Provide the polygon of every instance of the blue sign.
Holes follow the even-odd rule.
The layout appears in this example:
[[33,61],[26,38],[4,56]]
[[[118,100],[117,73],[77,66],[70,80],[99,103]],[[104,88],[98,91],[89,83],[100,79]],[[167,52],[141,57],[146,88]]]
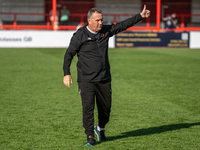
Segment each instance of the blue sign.
[[160,47],[179,48],[189,48],[189,32],[183,32],[179,33],[173,32],[160,33],[152,32],[133,32],[128,31],[117,34],[115,37],[115,47],[155,47]]

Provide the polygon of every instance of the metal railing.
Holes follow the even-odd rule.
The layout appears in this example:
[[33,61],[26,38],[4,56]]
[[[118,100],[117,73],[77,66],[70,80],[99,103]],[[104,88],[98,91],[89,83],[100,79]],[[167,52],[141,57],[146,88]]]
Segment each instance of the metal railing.
[[[7,15],[11,15],[13,19],[13,20],[9,22],[12,24],[0,24],[0,29],[9,30],[20,30],[24,29],[41,30],[52,30],[54,29],[52,23],[51,25],[49,14],[45,13],[0,13],[0,16]],[[174,32],[185,31],[200,31],[200,22],[197,21],[198,25],[196,26],[186,26],[187,22],[185,22],[186,18],[198,17],[198,20],[200,20],[200,14],[178,14],[177,16],[179,20],[180,24],[180,26],[175,29],[171,30],[170,31],[176,31]],[[24,16],[23,15],[28,16],[26,15],[33,16],[44,16],[44,20],[42,26],[40,23],[39,25],[33,21],[31,25],[25,22],[26,23],[22,24],[18,23],[21,21],[17,21],[17,16]],[[144,21],[143,20],[143,25],[137,24],[134,26],[128,29],[129,30],[133,30],[152,31],[156,31],[156,25],[149,20],[152,18],[149,18]],[[75,13],[77,14],[70,14],[69,17],[72,18],[77,18],[74,20],[77,20],[80,24],[84,25],[82,24],[86,23],[87,14]],[[104,14],[105,17],[113,18],[111,20],[113,24],[117,23],[119,17],[128,17],[133,16],[135,15],[125,14]],[[69,21],[69,25],[62,26],[58,24],[56,25],[57,29],[55,30],[76,30],[77,26],[77,23],[76,25],[70,24],[70,19]],[[168,29],[160,29],[161,32],[169,31]],[[5,21],[3,20],[2,20],[3,22]]]

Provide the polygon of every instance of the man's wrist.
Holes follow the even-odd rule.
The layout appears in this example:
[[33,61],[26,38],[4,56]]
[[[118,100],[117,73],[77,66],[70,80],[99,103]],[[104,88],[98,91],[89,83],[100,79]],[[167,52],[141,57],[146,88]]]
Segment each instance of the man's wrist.
[[69,73],[64,73],[64,76],[70,75],[71,77],[71,74]]

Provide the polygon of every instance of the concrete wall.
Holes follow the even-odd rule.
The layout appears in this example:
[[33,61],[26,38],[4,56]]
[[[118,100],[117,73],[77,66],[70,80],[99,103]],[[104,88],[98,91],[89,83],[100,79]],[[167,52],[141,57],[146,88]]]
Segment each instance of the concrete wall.
[[[43,13],[45,12],[44,1],[45,0],[0,0],[0,12],[3,13],[7,12],[12,13]],[[44,21],[44,16],[36,16],[18,15],[17,17],[17,21],[28,21],[32,22],[37,21]],[[6,21],[12,21],[14,20],[14,16],[12,15],[0,15],[1,20]]]
[[[95,5],[102,10],[104,14],[131,14],[129,15],[140,13],[141,11],[142,3],[141,5],[141,0],[109,0],[95,0]],[[104,16],[104,21],[105,23],[110,24],[114,21],[112,16]],[[127,16],[120,16],[122,17],[118,17],[116,21],[118,22],[123,20],[129,17]]]

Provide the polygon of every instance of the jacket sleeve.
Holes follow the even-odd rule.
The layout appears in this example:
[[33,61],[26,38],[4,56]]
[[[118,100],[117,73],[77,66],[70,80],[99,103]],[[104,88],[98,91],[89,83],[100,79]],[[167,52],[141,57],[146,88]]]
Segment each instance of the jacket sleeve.
[[138,14],[133,17],[127,19],[123,21],[116,24],[117,25],[112,25],[111,30],[110,29],[111,36],[125,30],[130,27],[134,25],[140,21],[142,20],[142,16],[139,14]]
[[79,49],[79,48],[81,44],[81,40],[80,40],[77,32],[75,33],[74,33],[71,39],[68,49],[67,49],[64,57],[64,61],[63,66],[64,76],[67,75],[71,75],[70,70],[71,62],[73,58],[76,54]]

